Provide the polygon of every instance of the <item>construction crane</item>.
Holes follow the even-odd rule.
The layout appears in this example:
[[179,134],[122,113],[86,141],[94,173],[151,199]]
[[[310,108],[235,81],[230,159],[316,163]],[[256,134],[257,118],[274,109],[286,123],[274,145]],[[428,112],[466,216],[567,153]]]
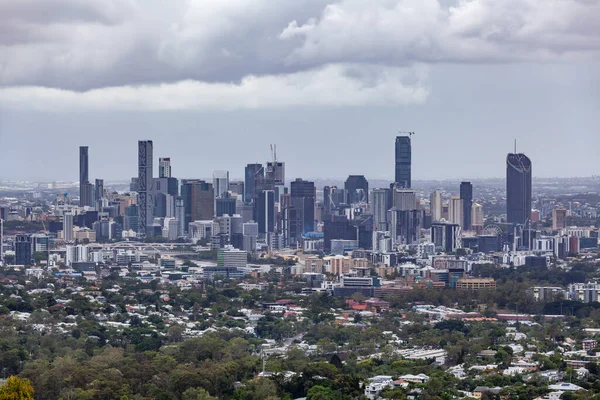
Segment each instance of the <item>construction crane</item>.
[[397,132],[400,134],[409,134],[407,135],[411,136],[415,134],[415,132],[399,131]]

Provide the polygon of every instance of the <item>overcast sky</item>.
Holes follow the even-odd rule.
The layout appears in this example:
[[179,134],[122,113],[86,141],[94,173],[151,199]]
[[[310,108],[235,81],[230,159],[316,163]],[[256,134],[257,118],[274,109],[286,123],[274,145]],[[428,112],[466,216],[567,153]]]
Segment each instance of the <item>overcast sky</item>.
[[505,173],[505,158],[517,138],[518,149],[531,157],[535,177],[600,175],[600,0],[65,0],[0,0],[0,179],[78,180],[78,145],[90,145],[90,178],[123,179],[136,175],[137,139],[154,139],[155,175],[159,156],[171,156],[175,177],[209,177],[214,169],[229,169],[232,177],[242,177],[245,163],[267,161],[270,156],[269,143],[277,143],[278,159],[286,162],[287,178],[339,178],[359,173],[371,178],[392,179],[394,174],[393,143],[397,131],[413,131],[413,179],[502,177]]

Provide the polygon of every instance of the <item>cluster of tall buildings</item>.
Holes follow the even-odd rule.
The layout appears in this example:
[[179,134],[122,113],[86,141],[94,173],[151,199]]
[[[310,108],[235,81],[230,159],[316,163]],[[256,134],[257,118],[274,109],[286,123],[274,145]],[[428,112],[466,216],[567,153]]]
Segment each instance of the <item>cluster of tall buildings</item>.
[[[330,252],[332,247],[347,250],[355,248],[393,248],[420,244],[424,230],[430,231],[430,239],[437,249],[453,251],[461,247],[462,231],[482,232],[484,225],[483,207],[474,201],[472,183],[461,182],[457,196],[446,196],[437,189],[430,194],[428,209],[412,187],[412,158],[411,135],[395,137],[395,180],[387,187],[371,189],[364,175],[350,175],[342,187],[324,186],[322,200],[317,198],[317,189],[314,182],[298,178],[286,184],[285,163],[278,161],[274,151],[270,162],[246,164],[243,181],[231,181],[228,171],[213,171],[212,183],[201,179],[178,179],[172,176],[171,157],[159,157],[158,178],[153,173],[154,148],[151,140],[138,141],[138,175],[132,179],[130,197],[105,192],[103,180],[97,178],[94,185],[89,182],[89,147],[80,146],[80,205],[88,212],[97,211],[92,227],[98,237],[113,238],[122,232],[139,237],[161,237],[171,240],[186,237],[204,239],[224,245],[233,244],[250,251],[256,240],[263,240],[269,248],[294,247],[304,246],[308,249]],[[531,161],[523,154],[510,153],[507,157],[507,223],[524,227],[531,221]],[[74,227],[82,218],[65,211],[63,218],[65,242],[74,241]]]

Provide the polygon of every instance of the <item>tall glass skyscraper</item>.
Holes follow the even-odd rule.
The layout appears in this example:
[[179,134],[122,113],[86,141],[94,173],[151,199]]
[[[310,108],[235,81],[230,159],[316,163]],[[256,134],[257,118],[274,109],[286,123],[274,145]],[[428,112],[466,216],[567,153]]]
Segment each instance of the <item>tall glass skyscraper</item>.
[[395,144],[395,181],[400,187],[409,188],[411,187],[411,140],[409,136],[397,136]]
[[79,151],[80,160],[79,161],[79,166],[80,202],[80,206],[92,206],[94,202],[93,201],[93,188],[89,181],[89,159],[88,146],[80,146]]
[[245,168],[244,200],[245,203],[248,204],[253,203],[257,195],[257,189],[261,187],[264,179],[264,169],[262,164],[248,164]]
[[463,202],[463,217],[462,226],[464,230],[470,230],[472,223],[471,210],[472,212],[473,187],[470,182],[461,182],[460,187],[460,198]]
[[532,198],[532,164],[530,159],[525,155],[521,153],[509,153],[506,160],[507,170],[506,180],[507,194],[507,222],[515,224],[525,224],[530,219]]
[[153,142],[149,140],[147,141],[138,141],[138,195],[139,217],[138,233],[144,236],[148,233],[149,228],[153,226],[153,201],[152,197],[153,191]]

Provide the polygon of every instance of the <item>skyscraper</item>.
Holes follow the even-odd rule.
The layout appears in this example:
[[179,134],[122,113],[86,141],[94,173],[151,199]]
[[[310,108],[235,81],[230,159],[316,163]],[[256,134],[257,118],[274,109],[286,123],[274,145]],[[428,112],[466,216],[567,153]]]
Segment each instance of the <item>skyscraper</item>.
[[225,192],[221,197],[217,198],[215,202],[216,204],[216,217],[220,217],[226,214],[230,216],[236,214],[237,199],[229,193]]
[[411,189],[405,189],[395,188],[393,192],[392,201],[392,207],[395,207],[400,210],[413,210],[417,208],[417,204],[416,195],[415,191]]
[[532,164],[530,159],[525,155],[521,153],[509,153],[506,160],[507,170],[506,182],[507,188],[507,222],[514,224],[525,224],[529,219],[531,214],[532,190]]
[[364,175],[350,175],[345,182],[345,188],[348,198],[346,202],[349,204],[364,202],[369,203],[368,195],[369,187],[368,182]]
[[430,196],[430,209],[431,213],[432,221],[438,221],[442,219],[442,194],[440,190],[434,190]]
[[285,163],[276,161],[271,161],[266,163],[265,180],[269,182],[274,186],[281,185],[285,185]]
[[448,215],[448,219],[450,223],[456,224],[462,227],[464,219],[463,213],[464,211],[463,200],[458,196],[453,196],[449,202]]
[[272,190],[264,190],[259,193],[255,206],[256,210],[256,221],[258,224],[258,232],[261,234],[270,233],[275,231],[275,192]]
[[103,179],[96,179],[95,182],[95,202],[96,202],[104,197],[104,183]]
[[234,194],[238,194],[237,198],[243,201],[244,193],[244,182],[242,181],[230,181],[229,184],[229,190]]
[[397,136],[395,144],[395,182],[402,187],[409,188],[411,187],[411,140],[410,136]]
[[314,182],[311,182],[297,178],[296,180],[291,182],[291,201],[293,206],[301,210],[302,214],[303,228],[302,233],[310,232],[314,231],[314,224],[315,198],[316,194]]
[[66,212],[63,217],[63,238],[65,242],[71,242],[74,240],[73,221],[73,214],[69,212]]
[[462,231],[460,225],[446,222],[434,222],[431,226],[431,239],[435,246],[436,250],[439,250],[447,252],[453,252],[462,247]]
[[138,193],[139,219],[138,234],[145,236],[152,227],[153,223],[153,201],[152,197],[153,185],[153,142],[149,140],[145,141],[138,141]]
[[462,226],[464,230],[470,230],[472,224],[471,209],[472,211],[473,187],[470,182],[461,182],[460,187],[460,198],[463,203],[463,217]]
[[93,206],[93,199],[92,186],[89,181],[89,159],[88,146],[80,146],[79,151],[80,160],[79,161],[79,169],[80,199],[80,206]]
[[245,203],[249,204],[253,202],[257,194],[257,189],[262,185],[264,178],[264,169],[262,164],[248,164],[245,168],[244,198]]
[[179,193],[179,183],[177,178],[169,177],[153,178],[153,202],[154,208],[153,213],[154,217],[174,217],[174,202]]
[[159,158],[159,178],[170,178],[171,176],[171,166],[170,157],[166,157],[164,158]]
[[552,228],[553,230],[557,230],[564,229],[566,226],[567,214],[567,210],[561,207],[562,208],[554,208],[552,212]]
[[184,201],[182,197],[177,197],[175,200],[175,217],[177,220],[177,236],[182,237],[185,232],[185,210]]
[[377,231],[387,231],[388,211],[391,207],[390,201],[389,189],[385,188],[371,190],[371,204],[373,212],[374,228]]
[[482,231],[483,229],[484,221],[483,206],[479,204],[475,203],[473,203],[471,213],[471,225],[472,229],[478,232]]
[[181,191],[181,197],[183,198],[185,214],[184,228],[187,232],[190,222],[205,220],[212,220],[214,215],[214,192],[212,184],[201,180],[182,180]]
[[400,210],[394,207],[388,211],[389,230],[393,243],[397,244],[408,245],[418,243],[420,237],[421,217],[420,211],[415,209],[411,210]]
[[229,171],[219,170],[215,170],[217,171],[213,171],[213,186],[215,197],[220,197],[229,190]]

